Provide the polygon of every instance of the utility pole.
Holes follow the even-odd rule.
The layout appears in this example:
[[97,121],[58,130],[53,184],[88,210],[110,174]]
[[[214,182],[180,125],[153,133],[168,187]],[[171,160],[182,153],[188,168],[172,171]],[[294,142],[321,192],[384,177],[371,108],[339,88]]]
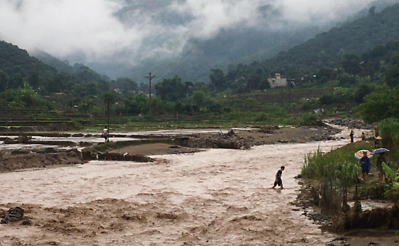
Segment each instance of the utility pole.
[[6,137],[8,137],[8,80],[6,77],[6,88],[5,90],[6,94],[5,92],[6,96],[6,104],[5,106],[6,110],[5,114],[6,113]]
[[291,92],[290,94],[291,90],[291,85],[289,85],[289,101],[288,112],[290,112],[291,98]]
[[109,137],[110,127],[110,103],[108,100],[107,104],[107,108],[108,120],[107,124],[108,122],[107,126],[108,124],[108,132],[107,133]]
[[155,78],[155,77],[153,74],[152,76],[150,72],[148,77],[144,77],[149,79],[149,114],[151,114],[151,83],[153,78]]
[[289,109],[288,109],[290,113],[291,96],[291,92],[290,94],[291,91],[291,88],[294,88],[295,83],[293,79],[290,80],[288,86],[289,84]]

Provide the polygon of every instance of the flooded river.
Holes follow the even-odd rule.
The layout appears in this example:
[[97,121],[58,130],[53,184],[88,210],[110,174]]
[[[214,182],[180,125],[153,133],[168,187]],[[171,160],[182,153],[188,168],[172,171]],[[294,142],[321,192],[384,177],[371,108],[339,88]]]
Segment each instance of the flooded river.
[[[93,161],[84,165],[0,174],[0,203],[4,209],[9,206],[3,204],[24,205],[33,223],[31,227],[0,225],[0,242],[19,242],[34,245],[281,245],[323,245],[334,236],[323,233],[289,202],[295,200],[300,187],[294,178],[300,172],[305,155],[320,148],[325,152],[343,145],[348,141],[330,141],[299,144],[267,145],[255,147],[250,150],[228,150],[214,149],[199,153],[182,155],[154,156],[159,160],[155,163],[109,162]],[[285,189],[271,189],[277,171],[282,164],[286,167],[282,177]]]

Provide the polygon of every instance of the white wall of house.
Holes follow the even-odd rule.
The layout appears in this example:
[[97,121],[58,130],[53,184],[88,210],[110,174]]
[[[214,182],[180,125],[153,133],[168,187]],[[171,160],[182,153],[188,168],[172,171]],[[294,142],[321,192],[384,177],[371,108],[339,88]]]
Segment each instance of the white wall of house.
[[287,87],[288,85],[288,83],[287,78],[282,78],[281,75],[282,74],[276,73],[274,78],[268,78],[268,82],[269,82],[271,88],[282,87]]

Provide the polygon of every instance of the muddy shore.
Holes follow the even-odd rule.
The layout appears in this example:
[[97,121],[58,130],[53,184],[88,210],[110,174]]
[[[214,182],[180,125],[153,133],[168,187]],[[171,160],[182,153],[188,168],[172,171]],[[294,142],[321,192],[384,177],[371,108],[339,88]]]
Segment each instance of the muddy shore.
[[[12,171],[18,169],[34,168],[43,167],[54,165],[67,165],[73,163],[81,164],[88,160],[92,160],[98,158],[100,153],[101,159],[124,160],[123,156],[130,155],[142,155],[146,156],[151,155],[184,154],[197,152],[212,148],[243,149],[249,149],[254,146],[269,144],[303,143],[315,141],[336,140],[341,138],[333,137],[333,135],[340,131],[330,126],[306,127],[286,127],[268,126],[256,129],[246,130],[232,130],[223,132],[198,133],[183,135],[149,135],[148,142],[152,139],[170,139],[169,144],[164,143],[144,144],[137,145],[133,144],[130,146],[109,150],[105,149],[113,159],[106,156],[102,157],[104,151],[91,153],[87,159],[85,154],[71,154],[71,151],[59,150],[55,147],[40,148],[36,150],[25,150],[23,146],[15,150],[0,150],[0,172]],[[21,144],[26,147],[35,145],[39,146],[43,145],[63,147],[68,146],[73,149],[78,147],[102,144],[100,135],[97,139],[93,135],[74,133],[75,134],[55,133],[47,134],[41,133],[39,138],[37,138],[25,133],[13,138],[3,138],[4,144],[9,146]],[[110,141],[120,141],[133,136],[121,133],[110,136]],[[85,135],[86,142],[71,140],[82,138]],[[51,139],[49,140],[42,139],[44,135]],[[132,135],[141,139],[141,135]],[[120,157],[114,157],[115,154],[120,154]],[[142,143],[146,143],[146,140],[141,140]],[[133,160],[131,157],[126,160]],[[89,138],[92,142],[87,142]],[[19,159],[24,160],[20,163]],[[46,153],[50,151],[55,153]]]
[[314,127],[287,127],[269,126],[251,130],[231,130],[226,133],[213,133],[193,134],[185,136],[177,136],[172,138],[176,141],[176,145],[168,144],[155,144],[136,146],[130,146],[114,150],[112,152],[121,154],[126,153],[133,154],[154,155],[173,154],[192,153],[206,149],[215,148],[238,149],[250,149],[251,147],[269,144],[303,143],[317,141],[338,140],[343,137],[334,137],[334,135],[341,131],[330,126]]

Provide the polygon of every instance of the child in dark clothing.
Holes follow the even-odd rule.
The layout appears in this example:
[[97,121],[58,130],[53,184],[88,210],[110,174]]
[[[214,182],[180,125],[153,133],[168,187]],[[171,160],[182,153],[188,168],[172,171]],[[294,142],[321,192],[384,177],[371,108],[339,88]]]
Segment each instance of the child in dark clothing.
[[351,130],[350,135],[349,134],[351,141],[352,144],[354,141],[354,132],[355,131]]
[[278,169],[278,172],[276,174],[276,178],[274,184],[275,185],[271,188],[275,188],[277,185],[281,187],[281,189],[283,189],[282,178],[281,180],[282,173],[285,169],[284,165],[283,167],[282,165],[279,171]]

